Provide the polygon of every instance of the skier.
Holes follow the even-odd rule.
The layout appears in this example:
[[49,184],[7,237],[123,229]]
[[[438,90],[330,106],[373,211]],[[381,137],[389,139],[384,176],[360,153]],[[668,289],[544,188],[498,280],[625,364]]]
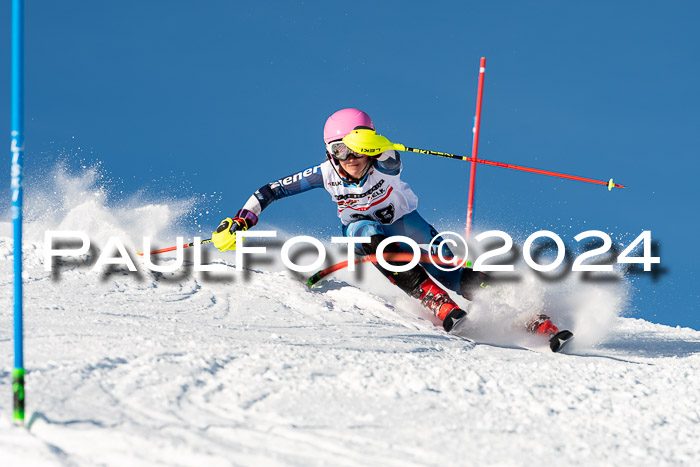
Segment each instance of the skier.
[[[428,245],[438,233],[417,211],[417,197],[408,185],[400,179],[402,164],[400,154],[393,149],[374,156],[352,152],[341,140],[355,129],[376,129],[368,114],[358,109],[346,108],[333,113],[325,123],[323,136],[326,147],[326,160],[320,164],[264,185],[253,194],[233,218],[224,219],[212,236],[213,243],[221,251],[236,249],[235,231],[249,229],[255,225],[261,212],[273,201],[316,188],[325,188],[336,203],[344,237],[369,237],[369,243],[359,244],[356,250],[359,255],[374,255],[379,244],[388,237],[399,235],[411,238],[419,245]],[[471,300],[476,289],[485,286],[488,276],[468,268],[446,272],[428,263],[420,264],[405,272],[392,272],[375,263],[376,268],[386,277],[409,295],[416,298],[442,321],[445,331],[456,333],[466,324],[467,315],[430,276],[435,278],[444,286]],[[530,332],[552,336],[559,331],[546,315],[540,315],[526,325]],[[404,251],[399,243],[392,243],[383,250],[387,253],[398,253]],[[454,257],[446,243],[441,248],[443,257]],[[392,265],[406,264],[400,261],[386,261]],[[434,243],[439,245],[442,239],[438,238]]]

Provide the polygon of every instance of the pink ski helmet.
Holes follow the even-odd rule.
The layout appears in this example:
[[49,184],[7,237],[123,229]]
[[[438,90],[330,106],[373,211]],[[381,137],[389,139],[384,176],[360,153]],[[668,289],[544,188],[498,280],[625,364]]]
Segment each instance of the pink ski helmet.
[[357,127],[369,128],[375,131],[375,127],[369,115],[361,110],[350,108],[346,108],[338,111],[331,115],[327,120],[324,126],[324,140],[326,144],[332,141],[340,140]]

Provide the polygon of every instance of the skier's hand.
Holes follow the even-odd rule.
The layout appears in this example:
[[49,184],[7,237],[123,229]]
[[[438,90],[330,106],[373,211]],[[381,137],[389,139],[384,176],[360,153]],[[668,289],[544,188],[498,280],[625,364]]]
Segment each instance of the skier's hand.
[[212,233],[212,241],[215,247],[221,251],[232,250],[236,250],[236,231],[241,230],[245,231],[252,227],[257,223],[258,219],[256,214],[250,211],[243,209],[238,212],[234,218],[227,218],[222,220],[216,231]]

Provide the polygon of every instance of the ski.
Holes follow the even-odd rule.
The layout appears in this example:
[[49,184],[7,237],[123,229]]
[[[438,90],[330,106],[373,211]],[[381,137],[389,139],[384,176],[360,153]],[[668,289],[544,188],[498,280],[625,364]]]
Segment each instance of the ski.
[[569,343],[573,340],[574,336],[572,332],[567,330],[562,330],[551,336],[549,340],[550,349],[554,352],[559,352]]

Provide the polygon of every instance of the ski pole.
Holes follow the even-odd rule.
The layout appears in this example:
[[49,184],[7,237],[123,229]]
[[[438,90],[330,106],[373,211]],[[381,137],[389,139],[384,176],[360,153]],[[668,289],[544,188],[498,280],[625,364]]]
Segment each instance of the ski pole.
[[562,178],[580,181],[607,186],[608,190],[612,190],[613,187],[621,188],[625,188],[625,185],[615,184],[612,178],[608,182],[583,177],[527,167],[475,158],[469,156],[465,156],[423,149],[411,148],[399,143],[392,143],[385,137],[381,135],[377,135],[374,130],[357,129],[344,137],[343,141],[349,148],[355,152],[370,155],[378,155],[382,152],[389,150],[407,151],[417,153],[437,156],[501,167]]
[[[151,255],[167,252],[175,250],[179,247],[177,246],[173,246],[171,247],[165,248],[149,252],[148,254]],[[182,245],[182,248],[186,248],[194,246],[196,242],[191,242]],[[203,240],[198,244],[203,244],[212,243],[212,239]],[[142,256],[145,254],[137,250],[138,256]]]
[[528,172],[585,182],[607,186],[610,191],[613,187],[622,188],[626,187],[623,185],[614,183],[612,177],[608,182],[572,175],[539,169],[525,167],[512,164],[504,163],[481,159],[475,159],[468,156],[463,156],[422,149],[407,147],[401,144],[395,143],[396,149],[405,151],[450,158],[479,163],[493,166],[513,169]]

